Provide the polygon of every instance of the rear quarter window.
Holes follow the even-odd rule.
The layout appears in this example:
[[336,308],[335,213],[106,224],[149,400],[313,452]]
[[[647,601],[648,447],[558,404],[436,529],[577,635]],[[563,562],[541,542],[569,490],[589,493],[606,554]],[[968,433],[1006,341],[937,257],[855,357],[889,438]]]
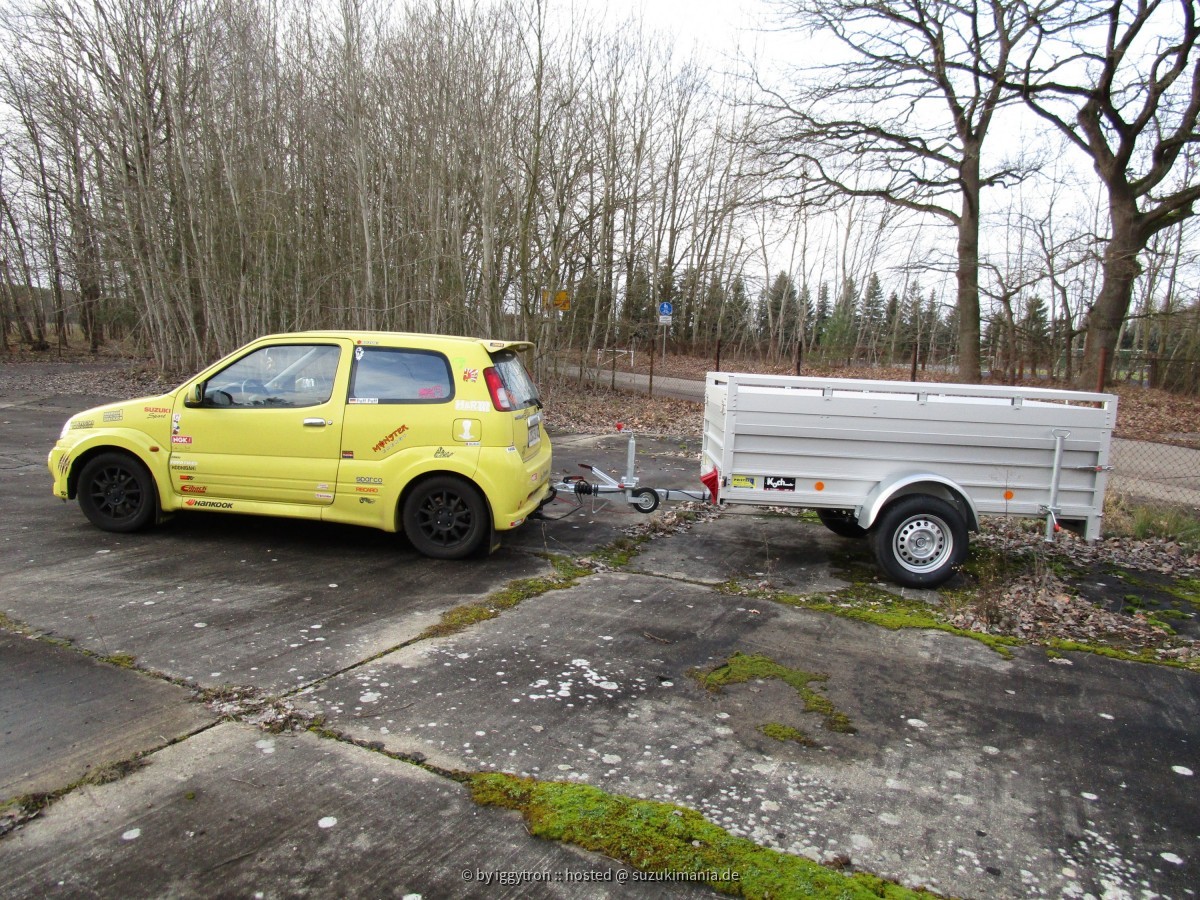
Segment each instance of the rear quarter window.
[[454,390],[449,361],[445,356],[434,351],[394,348],[364,347],[360,345],[354,351],[355,361],[352,373],[348,402],[352,404],[436,403],[445,402],[453,397]]
[[542,406],[537,388],[517,353],[509,349],[492,354],[492,359],[504,385],[518,410],[533,405]]

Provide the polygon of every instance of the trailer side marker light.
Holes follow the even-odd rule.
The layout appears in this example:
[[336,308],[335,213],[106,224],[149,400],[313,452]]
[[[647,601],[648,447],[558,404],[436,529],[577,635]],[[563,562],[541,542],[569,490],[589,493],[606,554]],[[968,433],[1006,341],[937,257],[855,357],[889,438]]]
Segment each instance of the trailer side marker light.
[[1015,494],[1010,490],[1006,490],[1003,496],[1005,500],[1012,500]]
[[821,481],[817,481],[814,486],[816,491],[823,491],[825,488],[825,484]]

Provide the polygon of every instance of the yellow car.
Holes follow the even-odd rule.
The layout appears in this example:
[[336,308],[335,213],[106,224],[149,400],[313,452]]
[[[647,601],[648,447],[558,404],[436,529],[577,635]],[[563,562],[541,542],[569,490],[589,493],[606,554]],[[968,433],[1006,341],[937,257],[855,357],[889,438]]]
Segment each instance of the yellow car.
[[550,497],[551,446],[543,426],[539,395],[519,356],[531,343],[389,332],[310,332],[265,336],[227,356],[168,394],[100,406],[69,418],[47,460],[57,497],[77,500],[90,522],[107,531],[131,532],[185,510],[256,514],[347,523],[404,532],[418,552],[434,558],[458,559],[495,544],[494,534],[518,527]]

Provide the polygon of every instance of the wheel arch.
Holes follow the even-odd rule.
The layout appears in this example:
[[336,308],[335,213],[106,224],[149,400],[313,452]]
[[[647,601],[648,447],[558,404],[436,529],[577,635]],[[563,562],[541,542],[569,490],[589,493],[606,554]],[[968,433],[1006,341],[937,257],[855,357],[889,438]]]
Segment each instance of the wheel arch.
[[98,442],[81,451],[72,451],[67,480],[68,499],[73,500],[77,498],[78,485],[81,472],[90,460],[104,453],[113,452],[127,455],[145,467],[154,481],[158,508],[163,509],[163,498],[162,493],[164,481],[162,473],[151,458],[152,454],[149,450],[149,446],[141,447],[131,443],[117,442]]
[[495,514],[488,492],[472,477],[462,470],[450,468],[437,468],[423,471],[410,478],[404,485],[397,498],[393,512],[395,531],[403,531],[403,512],[407,501],[414,491],[424,483],[438,477],[451,477],[462,481],[477,491],[481,498],[488,515],[488,528],[494,529]]
[[958,510],[968,530],[974,532],[979,530],[979,515],[974,503],[965,489],[949,478],[931,473],[920,472],[896,475],[882,481],[875,487],[861,506],[857,521],[862,528],[870,528],[889,504],[902,497],[914,495],[929,495],[948,502]]

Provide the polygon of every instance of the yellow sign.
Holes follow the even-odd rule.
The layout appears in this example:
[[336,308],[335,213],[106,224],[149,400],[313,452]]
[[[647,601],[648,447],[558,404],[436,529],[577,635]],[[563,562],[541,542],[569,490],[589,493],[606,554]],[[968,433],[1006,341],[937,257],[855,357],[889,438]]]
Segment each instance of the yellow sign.
[[731,488],[755,489],[755,479],[753,476],[739,475],[736,474],[731,477]]
[[543,289],[542,294],[543,305],[547,308],[553,307],[555,309],[561,311],[569,311],[570,307],[570,295],[568,291],[564,290],[560,290],[552,293],[549,289]]

